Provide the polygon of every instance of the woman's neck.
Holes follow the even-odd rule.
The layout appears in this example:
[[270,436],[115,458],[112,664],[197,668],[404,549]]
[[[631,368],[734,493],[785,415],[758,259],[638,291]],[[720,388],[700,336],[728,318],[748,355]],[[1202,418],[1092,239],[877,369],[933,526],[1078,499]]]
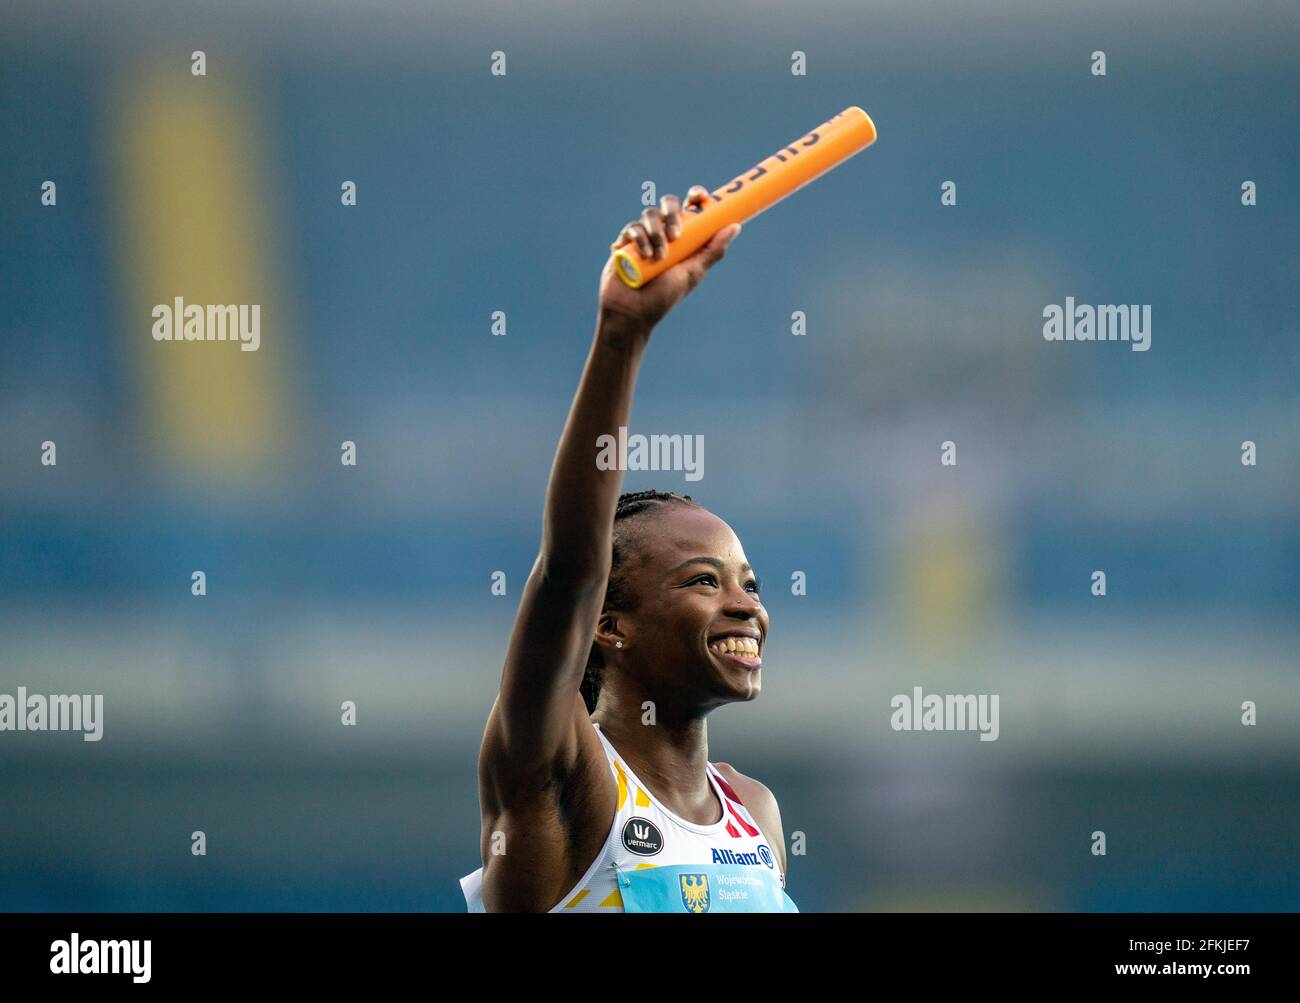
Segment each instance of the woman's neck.
[[[721,806],[708,780],[706,766],[708,758],[707,721],[704,716],[686,717],[668,721],[658,718],[653,725],[644,723],[640,703],[625,704],[601,699],[592,718],[640,780],[652,788],[650,792],[669,810],[695,824],[711,824],[720,820]],[[619,706],[631,706],[633,713],[619,713]]]

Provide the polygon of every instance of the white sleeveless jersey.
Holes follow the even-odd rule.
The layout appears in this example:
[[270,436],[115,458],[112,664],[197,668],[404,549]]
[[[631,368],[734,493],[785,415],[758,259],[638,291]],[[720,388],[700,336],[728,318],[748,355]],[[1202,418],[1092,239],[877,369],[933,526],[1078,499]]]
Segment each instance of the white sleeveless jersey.
[[[723,810],[721,820],[711,824],[698,824],[682,819],[660,804],[641,783],[594,722],[617,786],[617,805],[614,819],[603,846],[581,880],[549,911],[553,913],[612,913],[625,911],[617,876],[618,870],[631,871],[670,865],[742,865],[757,876],[765,872],[775,877],[783,889],[786,881],[775,853],[733,788],[710,763],[706,763],[707,776]],[[460,881],[470,912],[482,912],[481,885],[482,867]]]

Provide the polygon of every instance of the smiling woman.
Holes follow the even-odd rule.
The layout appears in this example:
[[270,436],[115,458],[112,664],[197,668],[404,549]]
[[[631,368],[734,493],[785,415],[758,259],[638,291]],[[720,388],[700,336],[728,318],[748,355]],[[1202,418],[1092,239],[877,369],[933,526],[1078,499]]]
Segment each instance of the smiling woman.
[[626,554],[611,572],[613,603],[608,588],[605,605],[596,628],[592,657],[604,661],[612,657],[618,669],[607,682],[599,681],[587,702],[595,720],[620,716],[620,707],[632,707],[660,721],[691,720],[721,703],[753,699],[761,689],[759,648],[768,628],[768,615],[758,596],[758,583],[730,526],[689,499],[668,495],[674,505],[655,500],[660,509],[642,510],[640,531]]
[[[522,596],[496,701],[489,716],[479,760],[482,867],[461,881],[470,911],[631,912],[798,911],[784,890],[786,857],[777,802],[764,785],[708,757],[707,714],[723,704],[753,700],[761,689],[762,651],[769,624],[758,581],[731,526],[687,496],[657,490],[620,494],[624,464],[602,463],[597,449],[626,428],[637,372],[654,326],[722,256],[740,227],[734,225],[639,289],[628,288],[605,264],[596,334],[552,468],[543,521],[543,544]],[[620,232],[647,257],[663,258],[681,228],[682,203],[673,195]],[[709,195],[696,185],[686,200],[696,206]]]
[[[726,569],[723,561],[711,556],[689,557],[672,567],[661,583],[660,561],[670,563],[692,544],[691,533],[702,537],[698,550],[710,544],[739,552],[739,542],[728,526],[699,506],[690,496],[651,490],[621,495],[615,515],[611,570],[606,591],[602,622],[621,614],[627,621],[644,612],[638,599],[660,587],[672,588],[675,578],[705,590],[716,587]],[[765,626],[734,626],[707,638],[707,646],[716,656],[730,658],[755,671],[760,668],[759,643],[767,630]],[[581,691],[589,711],[595,713],[606,667],[605,644],[598,636],[591,647]],[[746,561],[738,569],[757,596],[760,584]],[[621,637],[612,639],[616,654],[625,646]],[[753,695],[758,694],[758,674],[753,677]],[[710,533],[719,533],[720,540],[708,541]]]

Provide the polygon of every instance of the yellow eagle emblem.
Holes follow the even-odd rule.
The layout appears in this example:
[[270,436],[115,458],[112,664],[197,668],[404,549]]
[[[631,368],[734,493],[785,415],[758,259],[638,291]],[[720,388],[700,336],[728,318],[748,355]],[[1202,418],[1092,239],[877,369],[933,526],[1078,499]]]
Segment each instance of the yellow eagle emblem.
[[708,911],[710,906],[710,897],[707,874],[702,873],[692,873],[679,875],[682,903],[687,912],[703,913]]

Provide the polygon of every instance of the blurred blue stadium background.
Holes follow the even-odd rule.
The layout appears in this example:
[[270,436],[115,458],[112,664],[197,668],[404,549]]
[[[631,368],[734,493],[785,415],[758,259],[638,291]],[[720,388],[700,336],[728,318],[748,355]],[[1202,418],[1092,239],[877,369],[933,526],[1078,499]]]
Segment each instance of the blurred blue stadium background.
[[[732,524],[764,581],[773,623],[761,699],[710,718],[711,754],[768,783],[807,852],[791,859],[790,893],[803,910],[1292,910],[1300,908],[1300,578],[1298,21],[1294,4],[1096,5],[1067,14],[1031,4],[622,4],[210,4],[16,2],[0,11],[0,339],[0,692],[104,693],[106,737],[0,732],[0,910],[463,910],[457,879],[478,865],[477,751],[520,590],[537,550],[546,474],[592,333],[597,278],[609,244],[652,179],[661,194],[720,184],[851,103],[867,109],[881,132],[876,146],[749,225],[721,267],[657,332],[639,382],[633,431],[703,434],[706,477],[629,473],[625,487],[685,490]],[[154,343],[148,305],[211,292],[211,301],[263,303],[261,351]],[[1000,740],[890,730],[890,696],[926,691],[1000,693]],[[1152,348],[1044,342],[1041,310],[1069,296],[1080,302],[1152,304]],[[939,443],[957,441],[958,467],[939,467]],[[358,727],[339,726],[340,701],[357,701]],[[1089,594],[1093,569],[1107,571],[1108,596]],[[952,179],[960,204],[940,207],[939,184]],[[358,466],[339,464],[341,441],[357,442]],[[358,206],[340,205],[342,181],[357,182]],[[1258,443],[1258,466],[1240,464],[1242,441]],[[209,595],[190,595],[193,570],[206,571]],[[192,857],[189,833],[202,829],[209,855]],[[794,570],[807,572],[808,596],[789,594]],[[44,180],[58,183],[57,207],[39,203]],[[1089,73],[1092,51],[1107,52],[1107,76]],[[1257,182],[1259,205],[1240,205],[1245,179]],[[495,570],[507,573],[509,596],[489,594]],[[1107,856],[1089,853],[1093,830],[1107,832]],[[44,440],[57,442],[57,467],[39,463]],[[793,311],[807,314],[808,336],[790,336]],[[207,76],[190,75],[194,49],[207,53]],[[1240,724],[1244,700],[1258,703],[1258,725]],[[795,50],[807,53],[807,77],[788,71]],[[508,335],[491,336],[493,311],[507,314]]]

